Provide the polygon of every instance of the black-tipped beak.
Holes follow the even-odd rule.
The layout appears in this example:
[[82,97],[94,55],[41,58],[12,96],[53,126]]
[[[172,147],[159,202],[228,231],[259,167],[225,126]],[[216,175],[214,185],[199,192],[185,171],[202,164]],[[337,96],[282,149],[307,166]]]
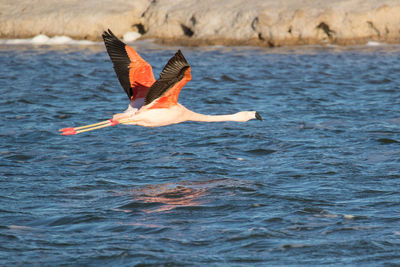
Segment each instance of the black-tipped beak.
[[259,113],[257,111],[255,114],[256,119],[260,120],[261,122],[263,120]]

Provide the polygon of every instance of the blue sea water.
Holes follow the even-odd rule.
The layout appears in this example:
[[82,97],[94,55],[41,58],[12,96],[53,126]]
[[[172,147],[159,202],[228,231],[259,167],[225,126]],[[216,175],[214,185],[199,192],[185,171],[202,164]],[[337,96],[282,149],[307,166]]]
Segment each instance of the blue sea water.
[[[400,46],[312,47],[293,47],[269,49],[245,47],[219,47],[181,48],[192,68],[192,80],[182,89],[179,102],[197,112],[209,114],[234,113],[241,110],[257,110],[265,121],[206,123],[191,122],[156,128],[120,125],[73,136],[59,136],[58,128],[83,125],[105,120],[126,109],[129,101],[119,84],[103,44],[87,45],[0,45],[0,266],[60,265],[97,266],[165,265],[170,266],[224,265],[233,266],[258,265],[359,265],[400,265]],[[152,66],[156,76],[178,47],[159,46],[146,42],[138,42],[133,45]]]

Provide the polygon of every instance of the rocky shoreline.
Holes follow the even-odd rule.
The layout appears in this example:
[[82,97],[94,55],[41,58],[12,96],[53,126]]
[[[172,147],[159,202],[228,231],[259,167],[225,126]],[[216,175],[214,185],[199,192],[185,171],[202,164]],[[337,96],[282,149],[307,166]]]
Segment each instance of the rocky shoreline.
[[28,38],[41,34],[49,36],[58,36],[65,35],[75,39],[99,40],[103,30],[110,28],[115,34],[122,36],[128,32],[137,32],[142,39],[154,39],[158,43],[190,46],[211,45],[247,45],[272,47],[276,46],[318,44],[328,44],[347,45],[364,44],[370,41],[389,43],[400,43],[400,1],[396,0],[287,0],[283,1],[267,0],[216,0],[176,0],[172,1],[162,0],[89,0],[85,1],[69,0],[54,1],[50,0],[0,0],[0,38]]

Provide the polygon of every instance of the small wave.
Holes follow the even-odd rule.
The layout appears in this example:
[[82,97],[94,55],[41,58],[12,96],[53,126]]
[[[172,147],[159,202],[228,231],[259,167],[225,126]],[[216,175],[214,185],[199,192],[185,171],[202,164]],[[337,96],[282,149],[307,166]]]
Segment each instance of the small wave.
[[32,38],[22,39],[0,39],[0,44],[7,45],[22,45],[26,44],[43,45],[62,45],[66,44],[81,45],[89,45],[96,44],[99,42],[95,42],[86,40],[75,40],[67,36],[59,36],[49,37],[45,35],[41,34],[36,36]]
[[283,244],[279,246],[279,249],[282,250],[295,249],[299,249],[304,248],[312,246],[311,245],[303,243],[285,243],[287,244]]
[[235,82],[236,80],[228,75],[225,74],[221,76],[221,79],[224,81],[228,81]]
[[250,150],[246,151],[247,153],[255,155],[268,155],[273,153],[277,151],[276,150],[268,149],[252,149],[254,150]]
[[35,228],[27,226],[17,225],[11,225],[7,226],[9,229],[14,230],[25,230],[27,231],[36,230]]
[[381,138],[377,140],[379,141],[377,142],[380,142],[382,144],[387,144],[400,143],[399,141],[393,139],[387,138]]

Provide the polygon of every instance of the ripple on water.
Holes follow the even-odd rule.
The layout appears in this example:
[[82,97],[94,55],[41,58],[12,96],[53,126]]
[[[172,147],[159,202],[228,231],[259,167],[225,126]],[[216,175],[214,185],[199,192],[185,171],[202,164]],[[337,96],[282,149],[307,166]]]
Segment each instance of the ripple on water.
[[382,144],[389,144],[400,143],[399,141],[393,139],[387,138],[381,138],[376,141],[380,142]]
[[258,155],[260,156],[267,155],[277,152],[276,150],[268,149],[252,149],[254,150],[250,150],[246,151],[246,153],[254,155]]

